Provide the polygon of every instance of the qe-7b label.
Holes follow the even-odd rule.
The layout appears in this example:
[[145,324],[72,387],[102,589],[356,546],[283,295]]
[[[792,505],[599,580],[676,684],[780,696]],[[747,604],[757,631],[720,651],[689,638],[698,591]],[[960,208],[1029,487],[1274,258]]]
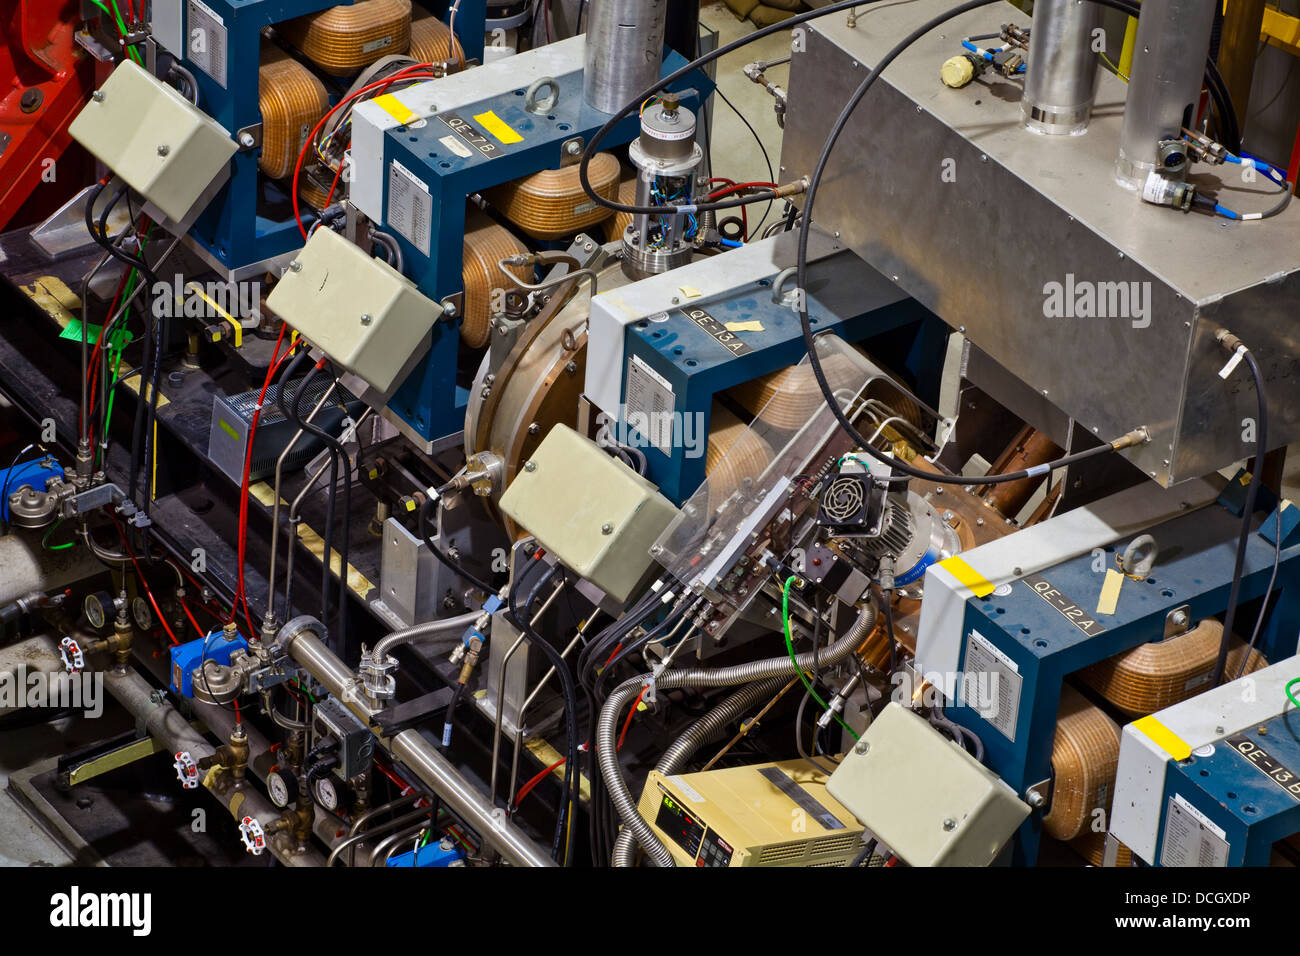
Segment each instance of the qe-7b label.
[[449,112],[441,114],[437,117],[463,139],[470,147],[486,157],[492,158],[502,153],[502,149],[473,124],[454,113]]
[[1036,575],[1029,575],[1022,578],[1022,582],[1033,590],[1041,597],[1060,612],[1064,617],[1090,637],[1104,632],[1106,628],[1096,621],[1091,613],[1069,598],[1042,576]]

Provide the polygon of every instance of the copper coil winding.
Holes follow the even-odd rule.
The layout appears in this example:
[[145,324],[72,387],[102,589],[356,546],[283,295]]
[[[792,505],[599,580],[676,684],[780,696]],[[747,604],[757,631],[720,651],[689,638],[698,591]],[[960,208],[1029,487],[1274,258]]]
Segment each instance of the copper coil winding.
[[[486,191],[486,198],[507,218],[529,236],[539,239],[555,239],[583,231],[608,219],[612,214],[611,210],[592,201],[585,193],[579,180],[580,165],[575,164],[556,170],[545,170]],[[594,191],[603,198],[613,200],[618,193],[621,168],[618,159],[610,153],[600,153],[593,158],[589,166],[589,177]]]
[[[824,398],[809,364],[801,364],[771,373],[731,389],[730,394],[743,407],[769,424],[782,429],[791,430],[801,427],[824,405]],[[834,391],[844,388],[856,390],[862,382],[862,372],[846,355],[835,354],[823,359],[822,366],[828,382]],[[882,380],[867,387],[866,396],[879,398],[907,420],[920,426],[920,410],[892,385]]]
[[329,108],[328,93],[319,79],[300,63],[276,48],[264,48],[259,73],[259,107],[262,119],[263,138],[259,166],[264,173],[274,179],[282,179],[291,175],[304,145],[312,129]]
[[[494,294],[500,295],[499,290],[518,287],[510,284],[498,266],[501,259],[529,251],[514,235],[479,211],[473,209],[467,218],[463,249],[464,318],[460,333],[467,345],[478,349],[487,343],[494,309]],[[528,267],[510,267],[510,271],[522,281],[530,281]]]
[[[630,213],[616,211],[605,223],[606,242],[621,240],[627,227],[632,224],[634,216]],[[616,201],[625,205],[635,204],[636,200],[637,181],[635,175],[629,175],[620,181],[616,196]]]
[[411,22],[410,42],[408,55],[419,62],[436,64],[453,62],[464,63],[465,57],[461,43],[457,40],[453,51],[451,32],[447,24],[434,16],[419,16]]
[[[1079,671],[1080,678],[1118,708],[1127,714],[1137,716],[1156,712],[1208,689],[1222,636],[1222,623],[1208,617],[1196,627],[1180,635],[1158,642],[1147,643]],[[1235,677],[1247,652],[1246,643],[1233,636],[1225,673]],[[1258,651],[1251,650],[1245,673],[1252,673],[1268,663]]]
[[[1088,830],[1069,842],[1071,847],[1094,866],[1102,866],[1103,862],[1106,833]],[[1132,851],[1123,843],[1119,843],[1117,856],[1114,865],[1118,867],[1130,867],[1133,863]]]
[[757,478],[771,462],[774,456],[773,449],[743,422],[719,403],[714,403],[711,411],[709,436],[706,451],[705,469],[708,480],[710,511],[720,506],[732,493],[741,488],[746,479]]
[[1058,840],[1074,839],[1098,818],[1104,827],[1107,821],[1113,792],[1120,744],[1120,727],[1102,710],[1069,685],[1063,685],[1051,759],[1054,775],[1051,805],[1043,820],[1044,831]]
[[359,0],[354,5],[334,7],[318,13],[296,18],[279,25],[277,29],[282,36],[326,72],[340,76],[352,74],[388,55],[407,53],[411,40],[411,0]]
[[299,188],[298,193],[301,200],[317,211],[322,211],[327,207],[330,197],[330,191],[333,179],[333,171],[319,164],[315,164],[307,168],[299,178]]

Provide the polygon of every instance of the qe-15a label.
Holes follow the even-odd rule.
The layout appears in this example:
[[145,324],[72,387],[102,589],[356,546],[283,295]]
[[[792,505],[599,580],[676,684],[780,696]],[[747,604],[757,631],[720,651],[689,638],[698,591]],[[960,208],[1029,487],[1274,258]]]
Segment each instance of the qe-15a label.
[[753,349],[740,338],[737,334],[730,331],[720,322],[708,312],[702,309],[683,309],[680,313],[693,322],[712,337],[730,353],[737,356],[752,353]]
[[1300,802],[1300,778],[1253,740],[1245,734],[1236,734],[1225,739],[1227,743],[1257,769],[1267,776],[1292,797]]
[[1094,619],[1094,615],[1065,595],[1045,578],[1038,575],[1029,575],[1022,578],[1022,582],[1060,612],[1064,617],[1090,637],[1104,632],[1106,628]]

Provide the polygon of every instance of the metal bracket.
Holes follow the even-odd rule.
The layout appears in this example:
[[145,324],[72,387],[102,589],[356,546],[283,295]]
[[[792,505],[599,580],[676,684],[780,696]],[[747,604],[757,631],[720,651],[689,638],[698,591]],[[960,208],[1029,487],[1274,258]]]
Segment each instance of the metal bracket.
[[584,137],[578,136],[565,141],[562,145],[562,152],[561,159],[562,167],[567,167],[580,163],[586,143]]
[[458,292],[445,297],[441,300],[440,305],[444,311],[440,321],[451,323],[462,317],[464,308],[464,292]]
[[261,148],[263,141],[263,124],[259,123],[244,127],[237,131],[234,138],[241,152],[246,152]]
[[1189,605],[1185,604],[1169,611],[1165,620],[1163,638],[1169,638],[1187,632],[1191,626],[1191,617]]
[[1026,790],[1024,800],[1033,808],[1046,811],[1050,805],[1052,782],[1050,777],[1029,786]]

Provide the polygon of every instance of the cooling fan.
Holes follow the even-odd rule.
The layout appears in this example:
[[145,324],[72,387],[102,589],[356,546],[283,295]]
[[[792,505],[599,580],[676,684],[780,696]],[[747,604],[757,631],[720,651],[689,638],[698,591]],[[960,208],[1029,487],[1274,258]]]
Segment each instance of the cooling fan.
[[[819,506],[818,522],[824,527],[836,532],[854,534],[873,534],[873,526],[879,523],[879,508],[872,509],[872,487],[866,474],[839,474],[834,477],[821,495]],[[872,517],[873,509],[875,513],[874,522]]]

